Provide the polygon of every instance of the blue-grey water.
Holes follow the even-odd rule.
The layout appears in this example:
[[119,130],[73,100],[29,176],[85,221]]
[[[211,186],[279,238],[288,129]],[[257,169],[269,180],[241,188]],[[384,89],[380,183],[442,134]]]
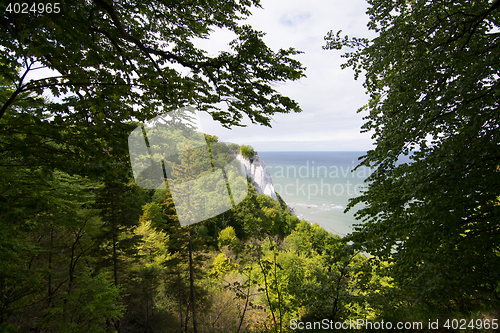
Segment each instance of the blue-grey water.
[[367,185],[363,182],[373,170],[364,166],[353,172],[352,171],[359,163],[358,158],[366,152],[314,152],[308,151],[306,152],[262,152],[258,153],[266,165],[271,175],[275,189],[290,206],[294,207],[297,215],[312,223],[316,223],[329,231],[342,236],[351,232],[353,223],[358,223],[353,216],[356,209],[344,213],[349,199],[359,195],[362,188]]

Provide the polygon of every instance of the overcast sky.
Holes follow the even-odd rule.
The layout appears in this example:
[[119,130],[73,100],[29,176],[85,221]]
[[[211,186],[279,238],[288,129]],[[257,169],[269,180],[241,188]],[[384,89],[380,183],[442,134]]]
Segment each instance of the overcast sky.
[[[258,151],[366,151],[372,148],[371,133],[360,134],[363,114],[356,113],[357,109],[367,103],[367,96],[362,85],[362,78],[355,82],[352,69],[341,70],[340,65],[345,61],[340,57],[341,51],[321,49],[325,44],[324,36],[331,30],[335,31],[342,30],[345,35],[371,38],[375,34],[367,29],[368,16],[366,15],[367,3],[363,0],[261,0],[262,8],[252,8],[253,15],[248,18],[246,23],[265,33],[264,40],[273,51],[292,47],[305,53],[293,57],[305,66],[307,77],[298,81],[278,84],[274,86],[279,92],[297,101],[303,109],[303,113],[281,114],[273,116],[272,128],[259,125],[252,125],[247,118],[248,127],[225,130],[216,123],[211,126],[203,126],[203,132],[218,136],[221,141],[252,145]],[[211,39],[201,41],[195,44],[207,50],[211,56],[223,50],[229,51],[228,44],[235,36],[227,31],[216,31]],[[30,77],[51,76],[51,71],[45,70],[30,74]]]
[[[350,36],[369,37],[375,34],[367,29],[368,16],[366,15],[367,3],[363,0],[261,0],[262,9],[253,9],[253,15],[246,21],[256,29],[266,33],[264,40],[269,47],[275,51],[281,48],[293,47],[306,53],[294,57],[306,67],[306,77],[301,80],[275,86],[279,92],[296,100],[303,109],[302,113],[278,115],[273,117],[272,128],[255,125],[226,131],[213,129],[222,141],[234,142],[240,144],[250,144],[258,151],[365,151],[372,148],[371,133],[360,134],[363,114],[356,113],[357,109],[368,102],[363,85],[362,77],[355,82],[352,69],[341,70],[340,66],[344,61],[340,56],[340,51],[321,49],[325,44],[324,37],[329,30],[341,31]],[[204,43],[203,48],[215,54],[217,50],[228,50],[227,42],[232,39],[229,34],[218,31],[209,42]]]

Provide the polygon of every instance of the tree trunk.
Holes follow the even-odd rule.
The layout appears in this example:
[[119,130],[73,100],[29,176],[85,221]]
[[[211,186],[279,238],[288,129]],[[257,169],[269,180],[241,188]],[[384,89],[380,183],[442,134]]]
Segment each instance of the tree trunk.
[[191,231],[189,228],[188,233],[188,238],[189,244],[188,242],[189,260],[189,269],[190,291],[190,295],[192,307],[193,329],[193,333],[197,333],[196,311],[195,297],[194,282],[194,271],[193,267],[192,248],[191,235]]
[[117,268],[118,262],[116,248],[116,223],[115,210],[114,199],[112,195],[111,200],[111,209],[112,217],[111,215],[112,231],[111,229],[112,237],[113,257],[113,269],[114,281],[116,287],[118,285]]

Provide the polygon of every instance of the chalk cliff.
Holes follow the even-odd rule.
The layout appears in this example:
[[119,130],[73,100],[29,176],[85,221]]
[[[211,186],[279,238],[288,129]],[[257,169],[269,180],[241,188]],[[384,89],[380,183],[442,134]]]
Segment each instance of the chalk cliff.
[[[246,176],[251,178],[256,189],[257,193],[262,194],[268,195],[279,203],[278,197],[277,196],[273,185],[271,176],[264,162],[257,153],[251,158],[244,156],[240,153],[237,153],[235,157],[241,163],[242,169]],[[295,215],[295,209],[288,205],[287,207],[291,213]]]
[[273,185],[271,176],[264,162],[256,152],[255,155],[251,158],[246,157],[241,154],[236,154],[236,159],[241,163],[244,173],[253,180],[257,193],[262,194],[268,195],[278,202],[279,202]]

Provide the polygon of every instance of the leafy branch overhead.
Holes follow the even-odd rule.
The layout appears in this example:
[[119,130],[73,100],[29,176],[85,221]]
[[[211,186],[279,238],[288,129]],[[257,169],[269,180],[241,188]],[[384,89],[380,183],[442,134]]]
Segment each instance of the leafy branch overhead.
[[[103,121],[117,122],[134,118],[141,121],[187,104],[194,104],[228,127],[240,124],[244,113],[254,122],[270,126],[271,116],[275,113],[299,112],[300,108],[296,102],[274,90],[271,83],[279,81],[297,80],[304,76],[304,67],[291,57],[301,52],[291,48],[274,52],[261,40],[264,34],[238,22],[248,16],[252,6],[260,7],[258,0],[204,1],[129,1],[111,2],[104,0],[61,2],[61,13],[32,14],[8,13],[4,4],[0,5],[2,29],[0,33],[3,49],[0,59],[0,74],[16,88],[0,106],[0,118],[26,93],[42,94],[47,88],[61,100],[50,105],[52,112],[70,123],[83,119],[90,122]],[[232,31],[236,37],[230,44],[230,51],[222,51],[212,57],[196,46],[195,40],[209,38],[211,32],[218,28]],[[35,76],[40,66],[57,71],[54,77],[26,80],[27,73]],[[218,107],[224,101],[228,108]]]

